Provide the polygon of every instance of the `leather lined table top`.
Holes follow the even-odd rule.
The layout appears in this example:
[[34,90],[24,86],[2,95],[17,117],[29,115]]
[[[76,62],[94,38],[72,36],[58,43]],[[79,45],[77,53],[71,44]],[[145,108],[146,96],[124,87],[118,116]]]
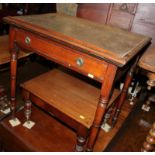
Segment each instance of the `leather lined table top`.
[[118,66],[122,66],[126,64],[133,57],[149,42],[150,42],[151,38],[141,35],[133,33],[117,28],[105,25],[100,24],[83,19],[60,14],[50,13],[51,14],[35,15],[24,16],[12,17],[5,17],[5,21],[20,28],[28,30],[34,32],[43,36],[70,46],[74,48],[80,49],[81,51],[93,56],[97,57],[100,59],[105,59],[118,65]]

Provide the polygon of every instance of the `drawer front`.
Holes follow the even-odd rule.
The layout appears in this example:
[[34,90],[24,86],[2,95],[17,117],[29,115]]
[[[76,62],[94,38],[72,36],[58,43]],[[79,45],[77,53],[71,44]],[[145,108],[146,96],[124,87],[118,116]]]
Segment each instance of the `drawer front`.
[[91,78],[93,78],[99,81],[102,81],[103,79],[108,65],[107,62],[100,60],[83,53],[70,48],[66,46],[55,42],[45,38],[43,38],[29,32],[28,32],[21,30],[17,30],[16,33],[16,38],[15,38],[18,44],[22,47],[26,49],[31,50],[36,53],[42,56],[52,60],[56,62],[83,74]]

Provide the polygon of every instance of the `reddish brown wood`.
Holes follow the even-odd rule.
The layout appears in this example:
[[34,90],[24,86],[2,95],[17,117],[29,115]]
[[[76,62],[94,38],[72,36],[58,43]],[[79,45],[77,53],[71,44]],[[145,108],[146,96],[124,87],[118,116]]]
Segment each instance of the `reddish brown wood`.
[[97,4],[83,3],[82,4],[78,4],[77,15],[77,17],[85,18],[86,19],[97,22],[104,24],[106,24],[107,20],[108,13],[111,5],[110,3]]
[[[60,122],[36,107],[32,105],[33,113],[32,118],[30,119],[36,123],[30,130],[20,125],[16,127],[13,127],[9,124],[10,116],[5,119],[1,121],[0,126],[1,140],[3,144],[3,150],[7,152],[7,151],[12,152],[26,152],[24,151],[30,152],[34,152],[32,151],[39,152],[73,152],[76,142],[76,136],[75,132]],[[23,114],[25,110],[22,110],[15,115],[18,117],[22,124],[25,122],[25,118]]]
[[[88,73],[90,73],[95,77],[93,78],[101,82],[102,81],[104,77],[103,76],[105,73],[107,66],[107,61],[106,63],[103,59],[102,61],[98,59],[92,57],[83,53],[83,54],[78,52],[80,51],[72,50],[74,49],[62,45],[52,41],[48,41],[31,33],[25,31],[19,30],[17,30],[16,38],[15,38],[18,43],[22,48],[32,51],[32,50],[39,54],[40,55],[45,57],[58,63],[62,64],[67,67],[75,70],[87,76]],[[83,65],[79,66],[78,64],[77,66],[77,59],[79,58],[83,59]],[[31,40],[31,42],[30,44],[26,44],[25,42],[25,38],[28,36]]]
[[[10,58],[9,45],[9,36],[7,35],[2,35],[4,36],[0,36],[0,46],[1,44],[0,49],[0,65],[6,64],[6,63],[10,62]],[[2,109],[8,107],[8,104],[9,104],[7,96],[5,92],[5,88],[2,87],[4,86],[0,86],[0,106]],[[22,51],[21,51],[18,58],[22,58],[26,57],[32,53],[25,53]],[[11,45],[11,48],[15,48],[13,46],[15,45]]]
[[[49,112],[57,116],[57,118],[61,118],[62,121],[66,123],[66,124],[70,126],[74,129],[76,130],[80,124],[78,124],[75,120],[61,112],[55,108],[50,106],[50,105],[45,102],[36,96],[30,93],[30,97],[31,101],[40,107]],[[28,94],[29,92],[25,90],[23,90],[23,97],[25,98],[24,94]]]
[[88,133],[88,129],[83,126],[80,125],[77,132],[77,142],[75,147],[75,151],[78,152],[86,151],[85,150],[85,146],[87,139]]
[[[85,20],[78,18],[64,15],[56,14],[43,14],[43,15],[27,17],[26,16],[22,17],[9,17],[3,18],[6,22],[16,27],[24,29],[26,32],[30,31],[37,35],[50,40],[61,44],[76,50],[80,52],[81,54],[84,53],[103,60],[107,60],[116,65],[122,67],[134,57],[139,51],[141,49],[149,43],[151,39],[150,37],[147,37],[136,34],[130,33],[126,31],[116,28],[110,26],[106,26]],[[114,44],[109,44],[109,42],[116,43]],[[50,24],[45,25],[46,22]],[[98,31],[93,31],[96,29]],[[63,30],[62,26],[63,24]]]
[[[82,151],[85,144],[88,133],[93,121],[96,109],[97,103],[98,98],[100,94],[100,90],[95,87],[67,74],[55,69],[49,72],[43,74],[37,77],[22,84],[23,92],[23,96],[25,100],[29,98],[31,101],[47,111],[53,114],[59,119],[64,122],[77,131],[78,141],[76,148],[77,151],[81,150]],[[110,104],[115,101],[119,94],[116,90],[114,92],[109,103]],[[42,81],[44,81],[44,85],[42,85]]]
[[78,5],[77,16],[83,18],[104,24],[110,25],[121,28],[129,30],[131,30],[131,29],[135,15],[137,8],[137,4],[123,3],[112,3],[96,4],[92,4],[89,3],[85,4],[80,4]]
[[129,30],[131,29],[133,21],[137,6],[137,4],[121,3],[115,3],[112,5],[111,12],[109,12],[109,17],[106,24],[118,27]]
[[91,129],[88,141],[87,147],[87,151],[92,151],[93,149],[93,147],[95,143],[95,141],[97,137],[101,122],[105,113],[106,108],[109,100],[111,89],[112,89],[115,78],[116,72],[117,71],[117,67],[113,65],[109,65],[106,73],[106,76],[102,85],[101,91],[101,95],[99,100],[97,108],[94,119],[93,124],[91,128]]
[[143,144],[143,147],[141,149],[142,152],[146,152],[153,151],[155,150],[154,144],[155,146],[155,122],[149,132],[148,137],[147,135],[146,140]]
[[[71,114],[65,106],[62,112],[62,107],[54,107],[54,105],[61,94],[64,94],[64,92],[57,96],[55,102],[48,101],[51,95],[47,96],[47,88],[44,93],[45,100],[32,93],[36,92],[36,89],[30,92],[30,99],[35,102],[42,107],[47,110],[53,112],[61,118],[61,120],[69,124],[72,124],[73,128],[77,129],[81,124],[86,126],[88,129],[92,125],[88,143],[87,150],[92,150],[98,133],[101,122],[107,106],[114,82],[115,77],[118,66],[123,66],[128,65],[129,61],[138,54],[140,50],[150,41],[150,38],[142,36],[135,34],[129,33],[120,29],[116,29],[109,26],[105,26],[94,23],[81,19],[75,17],[71,17],[63,15],[53,14],[48,14],[44,15],[35,16],[27,17],[8,17],[4,19],[13,26],[12,32],[10,41],[12,46],[10,47],[12,55],[11,68],[11,89],[12,105],[15,105],[15,88],[16,80],[17,58],[17,51],[13,49],[15,40],[18,47],[35,52],[51,60],[53,60],[65,66],[90,77],[102,82],[102,86],[100,95],[100,99],[96,110],[96,106],[95,106],[92,117],[91,122],[82,121],[78,118],[74,117],[73,112]],[[75,97],[65,98],[64,103],[70,98],[70,101],[79,99],[84,99],[78,103],[86,102],[89,97],[86,96],[91,94],[89,93],[83,93],[83,97]],[[84,129],[83,132],[79,134],[79,145],[84,144],[85,133],[83,136]],[[76,61],[78,58],[82,58],[86,61],[83,65],[79,66]],[[83,88],[79,91],[75,91],[78,93],[82,92]],[[70,104],[73,106],[74,101]],[[89,27],[93,31],[88,30]],[[95,99],[96,104],[97,103],[97,99]],[[90,101],[84,105],[89,104]],[[54,87],[55,84],[52,84],[52,86]],[[46,26],[46,20],[48,24]],[[12,35],[16,31],[15,35]],[[86,114],[89,111],[85,111]],[[49,85],[46,86],[49,88]],[[71,88],[74,90],[74,87]],[[102,37],[105,35],[106,37]],[[53,91],[57,89],[55,88]],[[37,91],[39,93],[38,88]]]
[[[61,71],[57,69],[52,70],[32,79],[26,82],[25,82],[21,85],[24,90],[30,94],[29,96],[31,101],[37,104],[40,104],[41,107],[44,108],[50,112],[52,112],[56,117],[58,113],[56,113],[51,109],[55,109],[61,113],[63,114],[59,117],[59,115],[58,114],[58,118],[63,119],[63,115],[65,115],[72,119],[79,124],[83,125],[84,126],[89,129],[91,127],[94,117],[96,109],[97,103],[100,93],[100,89],[97,88],[81,80]],[[38,101],[39,102],[35,102],[37,98],[41,100],[46,104],[44,105]],[[71,124],[67,124],[72,127],[73,125]],[[78,129],[80,127],[77,127],[77,131]],[[44,81],[44,84],[41,83]],[[68,123],[68,121],[65,122]],[[47,108],[50,107],[49,109]]]
[[24,112],[27,124],[28,123],[29,123],[31,115],[31,105],[32,105],[31,101],[27,99],[25,102],[25,108]]
[[[129,101],[126,100],[126,104],[123,104],[123,105],[119,118],[118,123],[117,123],[115,128],[113,128],[110,132],[106,133],[102,130],[100,130],[99,135],[96,142],[94,147],[94,151],[101,152],[106,149],[106,148],[110,143],[115,136],[119,131],[119,130],[123,124],[133,108],[133,106],[130,106]],[[26,151],[30,151],[30,147],[28,148],[22,149],[24,145],[23,142],[19,141],[19,137],[21,136],[21,139],[24,139],[24,135],[18,127],[17,126],[15,129],[16,132],[11,132],[9,131],[14,131],[12,130],[8,131],[7,128],[3,128],[3,133],[1,133],[1,127],[0,130],[1,137],[2,139],[4,138],[3,144],[4,144],[6,149],[3,150],[5,151],[21,151],[19,152]],[[51,134],[51,130],[53,126],[50,123],[53,123],[49,121],[49,128],[51,125],[51,129],[50,127],[48,132],[48,129],[45,124],[47,121],[48,119],[48,122],[51,118],[51,116],[48,118],[43,115],[41,117],[37,117],[39,116],[41,112],[40,110],[36,111],[32,105],[32,107],[33,113],[31,119],[31,120],[35,122],[36,124],[32,129],[27,131],[29,133],[28,135],[32,133],[32,131],[39,134],[38,128],[40,132],[47,133],[49,132],[50,133],[50,137],[48,137],[49,140],[50,138],[49,142],[52,143],[52,139],[56,138],[55,137],[55,134]],[[66,148],[63,146],[65,145],[61,146],[66,149],[63,150],[71,150],[70,148],[72,148],[72,151],[74,150],[74,146],[76,143],[76,134],[72,132],[74,135],[72,142],[68,137],[67,141],[70,145],[70,147]],[[47,147],[49,146],[49,149],[42,145],[41,144],[42,148],[38,145],[40,150],[45,151],[52,151],[52,148],[50,148],[50,145],[46,145]],[[17,114],[17,116],[24,124],[25,118],[23,114],[23,109],[20,113],[21,117]],[[65,144],[65,139],[62,143],[62,140],[59,142],[52,145],[55,145],[55,149],[59,144],[59,146],[64,142]],[[46,132],[39,128],[41,125],[41,128],[43,124],[40,123],[44,123],[45,128],[46,130],[47,129]],[[15,133],[18,131],[18,138],[13,138],[17,133]],[[8,126],[8,118],[6,118],[5,122]],[[35,145],[33,148],[35,147],[35,151],[39,151],[37,147]],[[34,141],[29,144],[31,144],[30,146],[34,145],[35,139]],[[26,137],[27,139],[32,138],[33,140],[33,138],[31,135],[30,137]],[[19,126],[19,127],[24,129],[25,131],[25,128],[21,126]],[[40,121],[38,120],[43,120],[44,117],[45,122],[44,121]],[[11,143],[14,139],[14,143],[13,144]],[[45,140],[47,137],[45,136],[44,137]],[[65,135],[68,133],[65,132],[63,133],[66,133]],[[37,138],[37,134],[32,136],[34,136],[36,135]],[[69,133],[70,135],[71,137],[71,133]],[[53,122],[54,123],[53,125],[56,124]],[[10,140],[10,141],[8,140],[9,138]],[[4,119],[3,122],[4,124]],[[10,137],[9,134],[9,133],[10,133]],[[25,141],[26,143],[26,138]],[[134,139],[133,142],[134,144]],[[39,125],[38,123],[39,121]]]
[[131,31],[134,32],[145,35],[153,37],[152,38],[152,42],[151,46],[153,46],[155,43],[155,17],[154,19],[155,11],[155,4],[153,3],[154,4],[148,3],[139,3],[137,7],[137,9],[133,22],[132,26]]
[[133,74],[136,68],[138,60],[139,60],[139,57],[137,57],[136,61],[134,63],[131,67],[126,76],[126,77],[123,88],[122,87],[122,92],[120,96],[118,101],[117,102],[115,112],[112,119],[112,126],[113,128],[116,123],[118,118],[118,116],[119,114],[122,106],[127,96],[129,86],[130,86],[133,76]]
[[[103,150],[107,150],[106,149],[110,143],[111,143],[113,138],[116,139],[113,137],[115,137],[117,133],[119,133],[120,130],[123,124],[126,120],[128,117],[128,116],[133,109],[133,106],[130,105],[128,100],[125,100],[125,104],[123,104],[120,114],[118,118],[118,120],[115,127],[110,130],[109,132],[105,132],[105,131],[101,129],[99,132],[99,134],[97,138],[96,143],[95,143],[93,151],[96,152],[96,151],[98,152],[102,152]],[[115,151],[117,152],[118,150],[116,149]],[[134,141],[133,142],[134,144]],[[120,146],[120,143],[119,144]]]
[[13,119],[15,117],[16,103],[16,80],[17,64],[17,60],[19,48],[18,49],[17,45],[15,41],[13,41],[15,36],[15,31],[11,26],[10,30],[10,34],[9,38],[10,36],[9,40],[10,40],[9,46],[11,54],[11,67],[10,65],[11,69],[11,104],[10,106],[12,107],[10,107],[12,111],[12,115]]
[[[0,46],[1,44],[0,49],[0,56],[1,54],[0,59],[0,65],[6,64],[10,62],[10,58],[9,43],[9,36],[7,35],[2,35],[4,36],[0,36]],[[22,58],[29,56],[31,53],[32,55],[32,52],[28,52],[20,51],[18,57],[19,59]]]

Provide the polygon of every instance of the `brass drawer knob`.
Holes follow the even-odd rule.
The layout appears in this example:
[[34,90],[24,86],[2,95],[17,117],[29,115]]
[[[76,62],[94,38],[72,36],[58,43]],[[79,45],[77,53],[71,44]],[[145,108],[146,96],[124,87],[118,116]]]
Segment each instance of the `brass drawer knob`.
[[84,60],[82,58],[78,58],[76,59],[76,63],[78,66],[82,66],[84,64]]
[[27,36],[26,35],[25,42],[27,45],[31,43],[31,39]]

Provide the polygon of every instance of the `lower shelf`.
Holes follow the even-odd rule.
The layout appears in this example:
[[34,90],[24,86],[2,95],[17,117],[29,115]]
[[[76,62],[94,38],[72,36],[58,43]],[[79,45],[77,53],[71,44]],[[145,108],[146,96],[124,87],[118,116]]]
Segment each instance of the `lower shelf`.
[[[97,106],[100,94],[100,89],[93,86],[87,83],[68,74],[56,69],[50,71],[30,80],[26,82],[21,85],[23,89],[29,93],[30,93],[30,97],[31,101],[39,99],[46,103],[46,104],[42,103],[41,102],[39,106],[43,106],[42,107],[47,110],[53,109],[51,108],[56,109],[62,113],[61,116],[62,118],[62,114],[67,116],[72,119],[76,122],[83,125],[87,128],[89,129],[91,126],[93,121]],[[116,90],[115,90],[111,98],[110,104],[111,103],[118,97],[120,91]],[[53,110],[49,111],[55,114]],[[38,105],[39,101],[36,102],[38,103],[34,102]]]

